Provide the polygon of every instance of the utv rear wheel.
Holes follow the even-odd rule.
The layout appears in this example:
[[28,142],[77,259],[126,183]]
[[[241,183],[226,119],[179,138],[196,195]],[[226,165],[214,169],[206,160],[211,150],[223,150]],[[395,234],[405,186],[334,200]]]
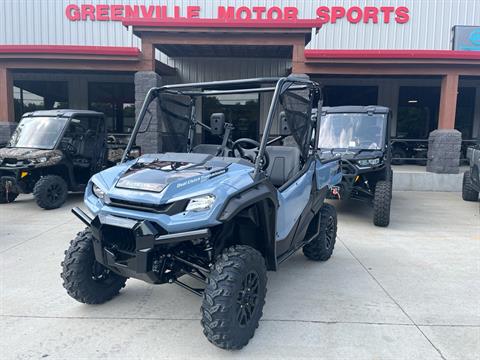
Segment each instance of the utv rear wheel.
[[335,207],[329,204],[324,204],[319,211],[320,221],[320,231],[317,237],[303,247],[303,253],[308,259],[316,261],[327,261],[331,256],[335,246],[337,229],[337,216]]
[[479,197],[479,192],[474,189],[473,186],[471,178],[471,173],[470,171],[466,171],[463,176],[462,192],[462,196],[463,200],[468,201],[477,201]]
[[265,301],[267,277],[265,261],[262,255],[256,250],[248,246],[238,245],[226,249],[218,258],[207,279],[207,285],[205,289],[201,308],[202,318],[201,322],[205,335],[210,342],[221,348],[231,350],[240,349],[246,345],[253,336],[261,317]]
[[111,299],[118,294],[125,285],[127,278],[123,277],[112,272],[95,260],[93,245],[93,237],[89,229],[87,229],[77,234],[75,239],[71,241],[69,249],[65,253],[65,260],[61,263],[62,269],[61,276],[63,280],[63,286],[71,297],[80,302],[88,304],[101,304]]
[[14,201],[18,196],[18,192],[11,188],[7,183],[8,180],[2,178],[1,180],[0,178],[0,203],[10,203]]
[[64,204],[66,200],[68,192],[68,187],[64,179],[59,176],[55,175],[49,175],[40,178],[35,185],[33,190],[33,194],[35,198],[37,205],[42,208],[47,210],[52,209],[58,208]]
[[391,163],[394,165],[401,165],[405,163],[405,160],[404,160],[407,156],[406,151],[401,148],[394,148],[392,151],[392,158]]
[[374,220],[373,218],[374,225],[381,227],[388,227],[390,220],[390,214],[392,191],[392,186],[391,182],[387,181],[378,181],[375,187],[373,206],[374,208]]

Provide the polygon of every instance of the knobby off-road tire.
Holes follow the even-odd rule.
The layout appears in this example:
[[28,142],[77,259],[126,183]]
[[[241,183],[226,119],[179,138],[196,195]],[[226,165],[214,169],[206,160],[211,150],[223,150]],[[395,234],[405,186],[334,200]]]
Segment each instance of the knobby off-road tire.
[[374,214],[373,221],[374,225],[381,227],[388,227],[390,220],[390,213],[392,193],[392,185],[390,181],[378,181],[375,187],[373,206],[374,210]]
[[7,192],[6,180],[4,179],[0,179],[0,204],[13,202],[18,196],[18,192],[14,191],[9,191]]
[[265,260],[258,251],[248,246],[238,245],[226,249],[217,259],[213,268],[207,279],[207,285],[205,289],[201,308],[202,318],[201,322],[205,336],[213,344],[223,349],[233,350],[240,349],[246,345],[253,336],[261,317],[265,299],[267,278]]
[[479,196],[479,192],[476,191],[473,187],[472,181],[471,178],[471,173],[470,171],[466,171],[463,176],[462,193],[462,199],[466,201],[478,201]]
[[80,302],[88,304],[101,304],[111,299],[118,294],[120,290],[124,287],[127,279],[110,271],[95,260],[93,245],[93,237],[89,229],[87,229],[77,234],[75,239],[71,241],[69,249],[65,253],[65,260],[61,263],[62,269],[61,276],[63,280],[63,286],[71,297]]
[[336,239],[337,227],[337,216],[335,207],[329,204],[324,204],[319,211],[320,221],[320,232],[317,237],[303,247],[303,253],[308,259],[316,261],[325,261],[330,258],[334,249]]
[[33,190],[33,194],[35,198],[37,205],[42,208],[48,210],[58,208],[64,204],[66,200],[68,193],[68,187],[64,179],[59,176],[55,175],[49,175],[40,178],[35,185]]

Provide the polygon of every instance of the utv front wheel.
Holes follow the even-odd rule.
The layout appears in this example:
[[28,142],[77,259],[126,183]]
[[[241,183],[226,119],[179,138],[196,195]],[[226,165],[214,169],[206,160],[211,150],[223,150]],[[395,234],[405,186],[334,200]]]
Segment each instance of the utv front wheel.
[[479,197],[479,192],[476,191],[473,187],[471,177],[471,173],[470,171],[466,171],[463,176],[462,193],[462,199],[465,201],[477,201]]
[[317,237],[303,247],[303,253],[308,259],[316,261],[327,261],[331,256],[336,242],[337,224],[337,216],[335,207],[329,204],[324,204],[321,208],[318,215],[320,218],[320,230]]
[[10,203],[14,201],[17,197],[19,195],[17,191],[7,182],[10,181],[3,178],[1,179],[0,180],[0,203]]
[[62,269],[61,276],[63,280],[63,286],[71,297],[80,302],[88,304],[101,304],[111,299],[118,294],[120,290],[124,287],[127,279],[110,271],[95,260],[93,245],[93,237],[89,229],[87,229],[77,234],[76,238],[71,241],[69,249],[65,253],[65,260],[61,263]]
[[33,190],[33,194],[35,198],[37,205],[42,208],[47,210],[52,209],[58,208],[64,204],[66,200],[68,193],[68,187],[65,181],[60,176],[54,175],[49,175],[40,178],[35,185]]
[[204,291],[201,309],[202,317],[201,323],[203,327],[205,335],[210,342],[221,348],[231,350],[240,349],[246,345],[253,336],[262,315],[262,311],[265,301],[267,276],[265,261],[262,255],[256,250],[248,246],[238,245],[226,249],[218,258],[207,280],[207,285]]
[[375,187],[373,206],[374,208],[374,220],[373,218],[374,225],[381,227],[388,227],[390,220],[390,214],[392,191],[392,186],[391,182],[387,181],[378,181]]

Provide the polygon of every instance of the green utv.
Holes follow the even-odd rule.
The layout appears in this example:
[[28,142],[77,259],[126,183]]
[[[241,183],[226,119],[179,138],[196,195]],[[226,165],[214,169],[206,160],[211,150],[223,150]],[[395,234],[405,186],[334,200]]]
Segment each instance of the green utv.
[[20,193],[33,194],[39,207],[46,209],[54,209],[63,205],[69,192],[83,191],[91,176],[101,170],[112,165],[119,161],[123,152],[121,145],[107,144],[107,136],[104,115],[98,112],[82,110],[47,110],[27,113],[23,116],[6,147],[0,149],[0,203],[12,203]]

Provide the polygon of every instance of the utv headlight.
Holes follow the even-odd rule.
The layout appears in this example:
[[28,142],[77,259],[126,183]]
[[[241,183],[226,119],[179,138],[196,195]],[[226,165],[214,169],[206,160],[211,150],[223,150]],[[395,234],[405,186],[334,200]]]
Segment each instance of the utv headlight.
[[58,163],[62,158],[62,156],[60,155],[55,155],[51,156],[42,156],[37,158],[33,158],[31,161],[31,164],[41,166],[45,165],[48,161],[50,165],[52,165]]
[[204,195],[190,199],[190,200],[185,209],[185,211],[193,211],[195,212],[209,210],[213,204],[215,200],[215,196],[210,194],[206,195]]
[[376,159],[371,159],[359,160],[357,161],[358,165],[363,167],[372,166],[378,165],[380,162],[380,158],[374,158]]
[[103,200],[105,197],[105,191],[103,191],[100,187],[93,183],[92,190],[93,192],[98,198]]

